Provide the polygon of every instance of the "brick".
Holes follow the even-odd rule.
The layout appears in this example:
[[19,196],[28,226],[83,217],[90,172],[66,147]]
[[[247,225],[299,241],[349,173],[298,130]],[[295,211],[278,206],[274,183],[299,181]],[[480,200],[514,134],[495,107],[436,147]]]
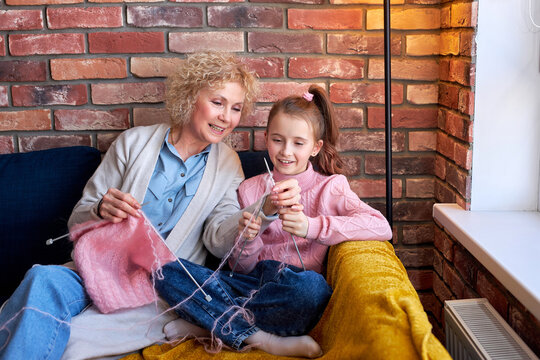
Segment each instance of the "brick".
[[502,286],[492,275],[484,271],[478,271],[477,276],[476,289],[480,296],[487,298],[489,302],[497,311],[503,318],[508,319],[508,301],[503,291],[501,290]]
[[289,60],[289,78],[296,78],[309,79],[313,78],[324,77],[343,79],[362,79],[364,76],[365,63],[363,59],[340,59],[324,57],[326,58],[305,58],[291,57]]
[[407,269],[407,273],[410,281],[413,286],[417,291],[422,290],[431,290],[433,287],[433,270],[425,270]]
[[9,105],[8,92],[8,87],[6,86],[0,86],[0,107],[6,107]]
[[[364,4],[381,5],[383,4],[383,0],[330,0],[331,5],[332,4],[338,5],[351,4]],[[404,4],[406,0],[391,0],[390,3],[392,5]]]
[[449,262],[453,262],[454,256],[454,241],[448,236],[446,232],[438,227],[435,227],[434,236],[434,246],[439,250],[443,257],[449,261]]
[[442,180],[445,180],[446,176],[446,165],[447,161],[441,156],[438,153],[435,157],[435,167],[434,172],[435,170],[435,175]]
[[11,136],[0,136],[0,154],[9,154],[14,152],[14,144],[13,137]]
[[[409,80],[416,80],[431,81],[438,80],[439,74],[439,65],[435,59],[422,60],[410,59],[403,60],[391,60],[391,71],[392,79]],[[368,79],[384,79],[384,59],[372,58],[369,61]]]
[[[385,132],[349,131],[346,132],[341,132],[339,138],[337,146],[338,151],[385,151]],[[404,134],[399,132],[393,132],[392,137],[392,151],[397,152],[404,150]]]
[[0,30],[34,30],[43,28],[43,19],[41,10],[0,10]]
[[459,95],[459,87],[457,86],[440,83],[439,86],[439,105],[443,105],[456,110],[458,109]]
[[[327,53],[332,54],[375,55],[384,55],[384,36],[380,35],[352,34],[337,34],[329,33],[327,36]],[[393,35],[391,38],[390,50],[392,55],[401,55],[401,36]]]
[[459,33],[455,31],[442,31],[440,35],[440,47],[439,51],[440,55],[458,55],[460,51],[460,42]]
[[444,183],[437,179],[435,182],[435,187],[434,191],[435,195],[435,199],[439,202],[444,203],[455,203],[456,201],[456,193],[445,183]]
[[15,56],[36,55],[59,54],[81,54],[85,52],[84,38],[84,34],[57,33],[53,34],[15,34],[9,35],[9,47],[11,55]]
[[[386,179],[352,179],[349,181],[352,191],[354,192],[361,198],[371,198],[386,197]],[[392,198],[401,198],[402,194],[402,183],[401,179],[392,179]]]
[[462,140],[468,142],[472,142],[472,133],[473,129],[472,122],[468,118],[455,113],[450,111],[446,111],[445,124],[444,130],[449,134]]
[[476,56],[476,33],[472,30],[466,30],[460,32],[460,47],[459,54],[462,56],[468,56],[472,57]]
[[359,128],[363,127],[364,121],[364,112],[363,108],[338,107],[334,107],[337,123],[340,128]]
[[162,53],[165,49],[165,45],[164,34],[161,32],[99,32],[95,33],[89,33],[88,35],[89,53],[150,53],[155,52]]
[[[323,4],[325,0],[274,0],[276,1],[272,1],[272,3],[284,3],[297,4],[295,3],[302,4]],[[250,0],[250,2],[255,3],[266,3],[269,1],[265,0]],[[237,0],[240,1],[244,1],[242,0]]]
[[0,37],[0,56],[5,56],[6,54],[5,41],[3,36],[1,34]]
[[403,235],[402,242],[407,245],[429,244],[433,242],[434,234],[434,224],[415,224],[413,225],[403,225],[402,229]]
[[254,131],[253,137],[254,135],[253,146],[253,150],[257,151],[261,151],[266,150],[266,145],[264,137],[264,131]]
[[161,2],[161,0],[88,0],[89,3],[136,3],[134,2],[141,3],[148,3]]
[[55,80],[93,79],[110,79],[127,78],[127,67],[126,60],[121,58],[90,58],[86,59],[50,59],[51,77]]
[[344,175],[347,176],[354,176],[359,175],[361,174],[362,164],[363,162],[362,157],[354,155],[341,155],[341,157],[344,163]]
[[55,129],[58,130],[112,130],[121,129],[121,130],[129,128],[129,109],[116,109],[108,111],[84,109],[78,110],[60,109],[54,111]]
[[53,5],[62,4],[62,5],[69,4],[73,4],[82,3],[85,1],[83,0],[7,0],[5,1],[6,5],[20,6],[31,5]]
[[[432,209],[434,202],[426,200],[419,200],[417,201],[398,201],[394,203],[394,209],[393,211],[394,221],[428,221],[432,220]],[[431,262],[425,266],[431,266]]]
[[97,136],[97,148],[100,152],[105,153],[109,148],[113,142],[120,134],[120,132],[117,132],[113,133],[99,133]]
[[250,70],[255,72],[259,78],[280,78],[284,77],[284,59],[275,57],[259,57],[257,58],[242,58],[242,62],[246,64]]
[[239,131],[235,130],[222,141],[227,144],[236,151],[246,151],[250,149],[250,131]]
[[98,28],[113,28],[122,27],[123,16],[122,15],[122,7],[117,6],[113,7],[86,7],[82,8],[72,7],[67,7],[47,8],[47,21],[49,29],[85,28],[89,29]]
[[395,250],[396,254],[406,268],[413,267],[432,266],[433,248],[419,248],[396,248]]
[[297,34],[285,33],[252,32],[248,34],[248,51],[258,53],[300,53],[319,54],[323,53],[323,34],[311,33],[299,33]]
[[[385,104],[384,83],[334,83],[330,85],[330,98],[333,103],[364,103]],[[393,84],[391,98],[392,104],[401,104],[403,101],[403,84]]]
[[75,84],[71,85],[48,85],[38,86],[28,85],[12,86],[12,100],[14,106],[32,106],[55,105],[82,105],[88,103],[87,89],[85,85],[81,84]]
[[406,54],[410,56],[421,56],[438,55],[440,48],[440,36],[433,34],[421,34],[417,35],[406,35]]
[[457,59],[450,61],[450,81],[459,83],[459,84],[467,86],[474,86],[474,78],[475,68],[473,64],[468,60]]
[[169,115],[165,108],[133,108],[133,126],[141,126],[152,125],[162,123],[168,121]]
[[439,80],[441,81],[445,81],[449,82],[450,80],[450,60],[445,58],[440,58],[439,61],[440,70],[439,75]]
[[19,137],[19,148],[21,152],[27,152],[55,148],[73,146],[91,146],[91,135],[62,135],[58,136],[27,136]]
[[310,29],[333,30],[361,30],[363,27],[363,9],[288,9],[288,29]]
[[37,110],[11,111],[0,112],[0,131],[16,131],[39,130],[50,130],[51,128],[50,110],[46,109],[41,109]]
[[408,198],[434,198],[434,178],[422,178],[414,179],[406,179],[406,191],[405,196]]
[[207,11],[209,27],[228,28],[282,28],[283,24],[283,9],[275,7],[247,6],[210,6]]
[[477,260],[464,248],[460,244],[458,247],[457,243],[454,249],[454,265],[463,278],[469,286],[473,286],[476,284],[476,280],[478,269],[479,264]]
[[433,267],[436,273],[437,274],[442,277],[444,269],[443,269],[445,265],[445,262],[442,256],[439,252],[435,250],[434,253],[433,263]]
[[535,354],[540,354],[540,335],[540,322],[527,310],[520,304],[516,306],[512,305],[509,306],[508,322],[510,325]]
[[473,28],[477,26],[478,8],[478,2],[465,2],[463,3],[453,3],[451,6],[451,21],[450,25],[453,27],[473,27]]
[[[438,30],[440,27],[440,10],[436,8],[409,8],[411,9],[397,10],[392,10],[390,15],[391,27],[392,29],[401,30]],[[384,27],[384,18],[382,9],[374,9],[370,10],[367,10],[366,23],[366,30],[382,30]]]
[[13,82],[36,81],[46,81],[46,61],[24,60],[8,60],[6,61],[0,61],[0,81]]
[[449,266],[445,266],[443,272],[443,278],[447,286],[453,293],[458,299],[464,299],[467,286],[466,285],[453,267]]
[[436,145],[437,133],[434,131],[410,131],[408,135],[409,135],[409,143],[408,147],[410,151],[432,151],[436,150]]
[[162,6],[131,6],[127,8],[127,23],[136,27],[171,27],[194,28],[201,28],[203,25],[203,13],[201,8],[194,7]]
[[438,102],[438,84],[407,84],[406,97],[408,102],[412,104],[418,105],[435,104]]
[[[419,293],[418,295],[423,307],[426,311],[431,313],[440,324],[442,321],[441,317],[442,315],[442,306],[440,302],[432,291],[428,293]],[[431,283],[433,283],[433,278],[434,274],[432,275]],[[444,340],[440,342],[444,343]],[[433,286],[430,288],[433,289]]]
[[456,163],[458,165],[467,170],[470,170],[472,166],[472,150],[470,149],[470,145],[466,145],[455,142],[454,146],[454,150],[453,159]]
[[169,50],[173,52],[184,53],[189,53],[206,50],[240,52],[244,51],[244,34],[241,32],[232,32],[220,31],[218,32],[209,32],[169,33]]
[[[392,161],[392,173],[396,175],[432,175],[434,170],[434,155],[398,156],[394,154]],[[367,154],[365,160],[365,173],[371,175],[385,175],[385,157],[381,155],[371,155]]]
[[458,95],[458,110],[463,113],[467,115],[473,115],[474,113],[474,105],[475,93],[472,91],[468,89],[460,89]]
[[130,69],[132,74],[140,78],[153,77],[166,77],[176,72],[178,68],[184,61],[182,58],[174,57],[170,58],[156,57],[132,57],[130,60]]
[[434,293],[441,302],[454,299],[452,292],[450,291],[446,285],[438,276],[434,276],[433,281],[433,289]]
[[[394,129],[399,128],[434,128],[437,124],[437,108],[400,108],[396,107],[392,109],[392,126]],[[368,107],[368,128],[374,129],[379,128],[381,129],[385,127],[385,109],[381,107]]]
[[115,104],[138,103],[156,103],[164,101],[164,96],[165,86],[163,82],[148,82],[144,83],[111,83],[91,84],[92,100],[93,104]]
[[470,198],[471,192],[471,178],[468,172],[467,172],[452,164],[448,163],[446,173],[447,171],[446,179],[447,183],[453,187],[459,194],[465,198]]
[[256,106],[253,112],[240,121],[239,127],[266,127],[267,123],[268,116],[270,111],[270,107],[266,106]]
[[[302,94],[307,91],[310,85],[309,83],[278,82],[267,82],[259,84],[260,92],[258,96],[258,102],[274,102],[280,99],[290,95],[297,95]],[[322,84],[323,89],[325,84]]]

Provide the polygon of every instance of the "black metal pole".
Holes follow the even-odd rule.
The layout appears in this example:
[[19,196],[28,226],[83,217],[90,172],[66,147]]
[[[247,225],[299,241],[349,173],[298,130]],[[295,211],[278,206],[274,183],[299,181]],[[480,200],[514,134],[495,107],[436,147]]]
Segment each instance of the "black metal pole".
[[390,36],[391,32],[390,17],[390,0],[383,0],[384,14],[384,52],[385,104],[385,146],[386,180],[386,217],[391,227],[393,226],[392,211],[392,204],[393,202],[392,193],[392,120],[391,72],[391,40]]

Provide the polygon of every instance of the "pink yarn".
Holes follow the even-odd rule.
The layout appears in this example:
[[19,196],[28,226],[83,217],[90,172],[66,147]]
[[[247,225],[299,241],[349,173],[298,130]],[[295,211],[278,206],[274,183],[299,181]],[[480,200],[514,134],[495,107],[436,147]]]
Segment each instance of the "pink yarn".
[[106,221],[90,221],[74,226],[69,234],[74,243],[73,259],[82,278],[87,292],[100,311],[104,313],[108,313],[119,309],[139,307],[155,301],[157,297],[150,276],[154,272],[158,272],[164,264],[177,259],[167,247],[161,237],[141,212],[141,217],[137,218],[132,216],[119,223],[114,223]]

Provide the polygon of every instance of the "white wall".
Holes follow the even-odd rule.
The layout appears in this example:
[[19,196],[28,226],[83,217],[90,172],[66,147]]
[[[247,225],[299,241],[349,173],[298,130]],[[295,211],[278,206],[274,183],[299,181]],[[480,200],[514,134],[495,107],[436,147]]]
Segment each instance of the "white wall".
[[[471,210],[537,210],[540,202],[539,186],[540,170],[540,29],[534,27],[529,17],[529,0],[480,0],[478,19],[475,109],[473,135],[473,159],[471,201]],[[537,24],[540,23],[540,0],[532,0],[533,16]]]

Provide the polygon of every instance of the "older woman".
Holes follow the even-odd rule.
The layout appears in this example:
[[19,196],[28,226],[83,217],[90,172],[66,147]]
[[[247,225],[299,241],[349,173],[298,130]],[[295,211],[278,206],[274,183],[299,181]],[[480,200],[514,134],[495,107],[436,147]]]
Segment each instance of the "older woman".
[[[188,56],[178,73],[168,80],[166,103],[171,123],[130,129],[120,135],[111,146],[98,169],[88,182],[69,220],[69,227],[91,220],[106,219],[114,223],[122,222],[128,215],[139,216],[138,211],[144,203],[143,211],[177,256],[201,264],[205,261],[207,250],[220,258],[232,247],[241,213],[237,200],[236,190],[244,177],[238,155],[221,141],[237,126],[242,117],[248,115],[254,101],[256,78],[231,54],[203,53]],[[71,359],[102,357],[130,352],[165,339],[165,325],[178,317],[172,312],[161,314],[168,306],[162,302],[103,315],[92,305],[77,271],[66,266],[34,266],[5,305],[0,315],[0,359],[64,358]],[[278,196],[278,205],[285,206],[297,203],[300,191],[296,183],[286,183]]]

